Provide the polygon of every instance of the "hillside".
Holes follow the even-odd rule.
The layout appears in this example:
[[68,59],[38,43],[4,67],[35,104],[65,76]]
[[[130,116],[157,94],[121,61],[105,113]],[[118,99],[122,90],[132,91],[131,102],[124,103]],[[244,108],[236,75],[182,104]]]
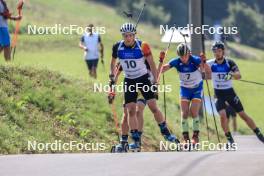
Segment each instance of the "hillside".
[[[19,37],[15,61],[10,65],[5,65],[1,55],[0,61],[1,83],[1,102],[0,153],[26,153],[25,142],[31,138],[47,142],[57,139],[61,139],[65,141],[74,140],[95,140],[104,141],[110,144],[117,140],[113,123],[111,117],[111,111],[106,100],[106,94],[92,93],[90,87],[95,83],[108,83],[109,64],[113,42],[121,39],[119,28],[121,24],[127,20],[113,9],[107,6],[90,1],[76,0],[62,0],[58,1],[46,0],[29,0],[25,6],[22,24],[22,33]],[[65,25],[74,24],[82,26],[93,23],[97,26],[106,26],[106,34],[102,35],[102,39],[105,46],[105,68],[100,63],[98,80],[89,79],[85,63],[82,58],[83,54],[78,45],[80,36],[76,35],[27,35],[26,30],[28,24],[42,26],[53,26],[58,23]],[[262,119],[262,109],[258,107],[264,103],[264,94],[263,87],[236,81],[235,87],[247,110],[254,118],[260,127],[264,128],[264,123]],[[241,70],[243,79],[264,82],[263,71],[264,64],[261,50],[243,46],[243,52],[254,53],[249,55],[254,57],[245,59],[235,58]],[[166,83],[172,85],[173,91],[167,94],[168,102],[168,122],[171,129],[179,136],[181,132],[179,127],[180,123],[180,113],[178,109],[179,87],[179,82],[176,71],[171,71],[166,74]],[[158,141],[162,139],[157,126],[150,112],[146,109],[145,118],[145,127],[144,140],[147,152],[157,150]],[[154,28],[150,25],[139,23],[138,36],[149,42],[153,49],[153,53],[157,62],[158,52],[167,46],[160,42],[159,28]],[[122,111],[122,95],[118,95],[116,104],[118,116],[121,119]],[[243,122],[239,119],[239,132],[245,134],[251,133]],[[209,118],[211,141],[216,141],[212,118]],[[176,45],[174,43],[169,52],[168,59],[174,57]],[[204,123],[202,129],[202,139],[206,139],[206,131]],[[16,0],[9,0],[8,5],[15,7]],[[237,44],[231,44],[237,52],[241,46]],[[162,95],[160,95],[159,106],[163,107]],[[207,49],[208,58],[213,56]]]
[[[0,153],[32,153],[27,150],[27,141],[50,142],[57,140],[68,141],[72,140],[93,142],[97,139],[103,142],[108,142],[114,137],[110,135],[114,133],[111,122],[111,115],[107,106],[104,105],[104,96],[89,93],[92,89],[90,85],[76,80],[66,79],[63,75],[45,70],[38,70],[31,68],[24,68],[9,66],[0,66],[0,82],[1,86],[0,99]],[[104,128],[97,130],[100,125],[104,125]],[[99,110],[97,107],[101,107]]]

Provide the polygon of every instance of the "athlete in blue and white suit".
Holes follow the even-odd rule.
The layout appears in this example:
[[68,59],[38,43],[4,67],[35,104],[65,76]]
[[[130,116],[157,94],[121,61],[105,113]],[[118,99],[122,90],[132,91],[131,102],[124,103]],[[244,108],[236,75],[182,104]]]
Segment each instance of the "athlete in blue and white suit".
[[173,59],[167,64],[163,66],[162,71],[163,73],[171,68],[175,68],[179,74],[180,82],[181,115],[182,121],[181,123],[183,136],[185,144],[190,142],[189,133],[188,117],[190,113],[193,119],[193,132],[192,143],[195,144],[199,142],[199,119],[198,114],[201,107],[201,99],[203,88],[203,83],[202,72],[206,72],[210,71],[209,67],[200,57],[196,56],[190,54],[190,49],[186,44],[182,43],[177,48],[177,53],[179,57]]
[[150,70],[154,78],[154,86],[156,87],[157,74],[157,70],[149,45],[145,42],[136,39],[136,28],[134,24],[130,23],[126,23],[121,26],[120,31],[124,40],[118,42],[114,45],[112,49],[111,70],[109,77],[110,77],[110,82],[116,83],[116,72],[115,74],[116,60],[118,59],[122,67],[124,74],[124,92],[125,108],[127,108],[128,114],[128,118],[130,131],[133,142],[129,145],[129,149],[133,151],[140,151],[140,135],[138,130],[139,128],[136,116],[136,106],[138,94],[139,90],[140,91],[160,128],[161,133],[165,139],[171,142],[179,143],[178,139],[169,131],[164,115],[161,112],[157,105],[155,97],[155,90],[153,90],[153,86],[149,79],[149,75],[147,67],[144,61],[147,61],[150,67]]
[[253,119],[245,112],[242,104],[234,89],[232,84],[233,80],[237,80],[241,79],[241,74],[237,65],[233,60],[226,58],[225,53],[225,45],[220,41],[218,41],[213,44],[212,49],[215,58],[210,60],[207,62],[212,72],[211,77],[215,94],[216,100],[216,108],[220,116],[221,120],[221,125],[227,139],[228,143],[233,144],[234,140],[229,130],[228,125],[228,121],[226,113],[226,103],[233,107],[237,113],[246,123],[254,132],[260,141],[264,142],[264,138],[262,133],[255,123]]

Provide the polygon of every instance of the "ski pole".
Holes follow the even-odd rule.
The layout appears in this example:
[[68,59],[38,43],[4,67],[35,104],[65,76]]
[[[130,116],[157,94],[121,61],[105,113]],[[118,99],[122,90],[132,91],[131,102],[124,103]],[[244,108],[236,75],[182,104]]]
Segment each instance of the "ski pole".
[[[207,133],[208,141],[210,141],[209,132],[208,118],[207,113],[206,104],[205,102],[204,89],[202,95],[202,99],[203,105],[202,103],[203,109],[203,117],[204,115],[206,119],[206,123]],[[203,79],[207,79],[206,76],[206,74],[204,66],[200,69],[200,72],[202,76]],[[206,64],[206,58],[203,52],[200,53],[200,59],[201,57],[202,64]]]
[[207,133],[208,141],[210,141],[209,132],[208,118],[207,113],[205,101],[204,91],[202,97],[203,101],[202,99],[203,103],[203,107],[206,121]]
[[[167,113],[166,98],[166,93],[164,89],[163,95],[164,111],[165,121],[167,118]],[[170,38],[169,42],[165,51],[165,53],[164,58],[165,58],[167,54],[170,47],[173,36],[175,29],[174,27],[172,33],[172,34]],[[159,67],[160,71],[159,71],[157,79],[157,83],[159,82],[162,71],[162,67],[164,62],[164,60],[163,60]],[[165,74],[163,74],[163,84],[165,87]]]
[[[136,29],[141,18],[143,12],[146,6],[146,3],[144,3],[142,8],[138,16],[135,26]],[[134,15],[130,12],[123,11],[123,13],[128,19],[132,20],[133,16]]]
[[[168,51],[171,45],[172,40],[174,33],[174,31],[177,29],[174,27],[170,38],[169,42],[165,51],[165,54],[164,58],[166,58]],[[160,70],[158,74],[157,80],[157,84],[159,82],[162,71],[162,69],[161,69]],[[160,69],[163,66],[164,60],[163,60],[160,66]]]
[[137,28],[139,22],[141,17],[146,5],[146,3],[144,3],[139,15],[136,23],[135,28]]
[[[166,101],[166,93],[164,89],[163,94],[163,99],[164,103],[163,101],[164,105],[164,110],[165,122],[166,120],[167,116],[167,112],[166,108],[167,110]],[[163,84],[165,87],[166,82],[165,84],[165,77],[163,73]]]
[[243,80],[242,79],[237,81],[248,83],[260,85],[264,86],[264,83],[261,83],[253,81]]
[[[19,20],[16,22],[15,31],[12,42],[11,47],[12,57],[13,61],[15,56],[16,51],[16,47],[18,38],[18,35],[19,33],[21,20]],[[18,15],[22,16],[22,11],[24,3],[24,0],[19,0],[17,7]]]
[[[220,144],[220,139],[217,125],[216,121],[216,117],[214,111],[212,100],[211,98],[212,98],[209,87],[208,80],[205,78],[206,85],[209,97],[209,99],[211,107],[214,120],[214,123],[216,131],[218,141]],[[206,58],[204,54],[205,53],[201,53],[200,55],[201,59],[203,56],[206,61]],[[205,103],[204,104],[205,106]]]
[[[118,141],[120,141],[120,136],[119,138],[120,132],[119,126],[118,119],[115,106],[114,102],[115,94],[116,96],[115,91],[114,82],[113,84],[112,80],[110,80],[110,92],[108,94],[108,102],[111,106],[112,116],[114,120],[116,130],[118,138]],[[115,70],[114,75],[114,81],[116,78],[116,76],[120,67],[120,65],[118,65]]]
[[211,94],[209,88],[208,80],[206,78],[205,80],[206,84],[209,97],[209,99],[211,107],[214,120],[214,124],[216,129],[217,138],[219,143],[220,143],[219,132],[218,134],[218,129],[216,121],[216,117],[214,111],[213,105],[211,97]]

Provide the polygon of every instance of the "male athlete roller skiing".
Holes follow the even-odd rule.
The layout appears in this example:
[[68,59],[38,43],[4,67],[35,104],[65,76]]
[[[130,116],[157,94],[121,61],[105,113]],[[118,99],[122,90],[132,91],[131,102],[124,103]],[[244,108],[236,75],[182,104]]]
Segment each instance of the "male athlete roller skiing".
[[218,41],[213,44],[212,49],[215,58],[208,61],[207,62],[210,66],[212,73],[211,77],[216,98],[216,108],[221,118],[221,125],[227,139],[228,143],[233,144],[234,140],[229,130],[228,125],[228,119],[226,113],[226,102],[233,108],[234,108],[237,113],[253,131],[256,135],[260,141],[264,143],[264,139],[263,135],[260,130],[256,125],[253,119],[245,112],[242,104],[233,87],[232,80],[237,80],[241,79],[241,74],[237,65],[234,61],[230,59],[225,56],[225,47],[224,43]]
[[[138,89],[142,94],[142,95],[147,102],[147,104],[153,114],[155,119],[160,127],[161,132],[165,139],[169,141],[178,143],[179,142],[175,136],[171,134],[167,126],[165,119],[163,115],[157,106],[155,96],[152,85],[149,79],[148,72],[146,67],[145,60],[147,60],[154,78],[155,83],[157,79],[157,71],[149,45],[145,42],[143,42],[136,38],[136,29],[134,24],[130,23],[126,23],[122,25],[120,30],[123,36],[123,40],[118,42],[113,46],[113,50],[111,64],[111,69],[110,78],[115,83],[114,76],[114,72],[116,63],[116,59],[119,58],[120,63],[123,69],[125,77],[124,82],[124,92],[125,106],[128,111],[129,118],[128,118],[131,136],[134,143],[129,144],[129,149],[135,151],[140,150],[140,141],[138,129],[138,125],[136,117],[136,105],[138,94]],[[148,88],[145,90],[143,89],[143,85]]]
[[[199,123],[200,125],[199,116],[199,111],[201,107],[201,99],[203,87],[203,83],[202,72],[207,73],[206,76],[210,71],[209,67],[202,58],[192,55],[190,50],[187,44],[182,43],[177,46],[177,53],[179,57],[173,59],[167,64],[162,67],[162,71],[163,73],[167,71],[172,68],[175,68],[179,74],[180,82],[180,98],[181,120],[181,124],[183,137],[185,145],[190,143],[195,144],[199,143],[199,130],[200,132]],[[193,120],[193,133],[192,140],[190,140],[189,135],[189,128],[188,121],[189,113]],[[161,52],[160,57],[160,61],[163,62],[164,58],[164,54]]]
[[[127,152],[128,138],[129,129],[128,120],[128,111],[124,103],[123,108],[123,116],[121,122],[121,130],[120,143],[115,146],[115,152],[121,153],[122,152]],[[143,134],[143,130],[144,120],[143,115],[144,117],[144,110],[147,103],[146,101],[140,92],[139,93],[139,94],[136,105],[136,116],[138,123],[138,131],[140,140],[140,147],[141,145],[141,138]],[[153,76],[151,72],[150,67],[147,61],[145,59],[146,68],[147,66],[149,76],[149,80],[153,83]],[[116,75],[115,82],[117,82],[119,76],[122,71],[123,70],[121,66],[119,66],[119,70],[117,74]]]

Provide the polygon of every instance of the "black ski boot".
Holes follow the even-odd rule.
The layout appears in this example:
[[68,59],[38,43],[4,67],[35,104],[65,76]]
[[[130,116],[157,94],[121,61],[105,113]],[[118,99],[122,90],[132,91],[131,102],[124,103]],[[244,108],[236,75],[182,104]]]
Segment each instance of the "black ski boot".
[[264,143],[264,137],[259,128],[255,128],[257,129],[253,130],[255,133],[258,139],[263,143]]

